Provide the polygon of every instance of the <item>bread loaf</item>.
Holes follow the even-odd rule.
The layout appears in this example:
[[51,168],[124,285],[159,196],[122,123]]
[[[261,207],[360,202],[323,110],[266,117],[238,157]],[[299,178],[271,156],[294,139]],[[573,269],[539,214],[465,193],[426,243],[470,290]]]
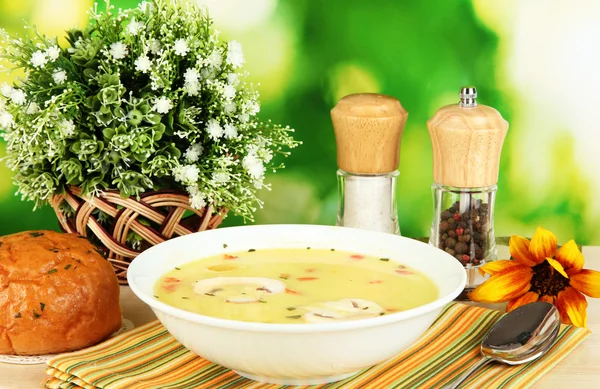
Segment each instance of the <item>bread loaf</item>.
[[58,353],[80,349],[97,343],[106,338],[119,328],[122,320],[119,299],[120,290],[117,278],[110,264],[86,238],[73,234],[63,234],[53,231],[29,231],[0,237],[0,354],[32,355]]

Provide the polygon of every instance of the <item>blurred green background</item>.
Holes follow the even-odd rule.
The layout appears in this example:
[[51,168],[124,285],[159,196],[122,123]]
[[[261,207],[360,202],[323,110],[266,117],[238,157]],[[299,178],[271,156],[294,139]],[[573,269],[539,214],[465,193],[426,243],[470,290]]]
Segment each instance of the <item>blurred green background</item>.
[[[600,5],[590,0],[543,2],[532,0],[431,0],[426,2],[373,0],[196,0],[208,7],[224,39],[236,39],[243,44],[251,81],[260,83],[262,117],[297,128],[296,137],[304,142],[286,162],[287,168],[269,177],[273,191],[261,193],[266,206],[256,214],[256,223],[335,223],[337,205],[335,144],[329,111],[346,93],[377,92],[396,96],[410,113],[402,142],[398,196],[400,226],[404,236],[427,236],[431,221],[432,155],[426,122],[440,106],[456,102],[459,87],[470,83],[478,88],[480,102],[497,108],[511,124],[502,155],[495,225],[497,235],[531,235],[539,224],[557,233],[560,243],[572,238],[583,244],[600,244],[600,205],[594,200],[600,188],[600,141],[594,114],[600,102],[599,58],[592,45],[600,39]],[[49,35],[61,35],[66,28],[85,24],[92,0],[0,0],[0,26],[11,32],[22,31],[25,20]],[[15,197],[10,172],[2,165],[0,175],[0,235],[27,229],[58,228],[50,207],[32,212],[32,205]],[[111,0],[119,8],[137,7],[136,0]],[[224,225],[240,224],[242,220],[229,216]],[[11,80],[11,74],[1,74],[0,82]],[[0,156],[5,147],[0,142]]]

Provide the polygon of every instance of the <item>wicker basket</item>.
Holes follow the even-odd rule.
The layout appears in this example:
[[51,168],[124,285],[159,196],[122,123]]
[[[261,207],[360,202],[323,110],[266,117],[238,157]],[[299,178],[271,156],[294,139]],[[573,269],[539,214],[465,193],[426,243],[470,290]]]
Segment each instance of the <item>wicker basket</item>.
[[[211,205],[201,210],[195,210],[189,204],[189,197],[179,192],[171,191],[148,192],[140,196],[139,202],[136,198],[124,198],[116,191],[107,191],[90,198],[84,197],[79,187],[68,187],[64,194],[55,195],[51,202],[63,231],[70,233],[79,233],[98,245],[113,266],[121,284],[127,284],[126,277],[128,267],[132,259],[151,246],[156,245],[173,237],[216,228],[220,225],[228,209],[222,208],[216,211]],[[127,242],[127,236],[131,230],[143,239],[137,248]],[[110,218],[109,222],[100,223],[94,215],[97,208]],[[69,216],[62,210],[65,201],[75,212]],[[187,210],[191,215],[184,218]]]

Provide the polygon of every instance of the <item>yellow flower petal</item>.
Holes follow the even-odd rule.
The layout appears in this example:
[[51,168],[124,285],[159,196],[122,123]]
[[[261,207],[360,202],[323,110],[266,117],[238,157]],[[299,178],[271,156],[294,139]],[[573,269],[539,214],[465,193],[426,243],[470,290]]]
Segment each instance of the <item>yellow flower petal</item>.
[[550,258],[546,258],[550,265],[562,275],[566,278],[570,278],[569,277],[565,271],[561,263],[554,259]]
[[573,325],[579,327],[587,327],[587,319],[586,310],[588,305],[584,296],[573,287],[568,287],[559,293],[556,299],[556,306],[561,315],[561,319],[564,323]]
[[570,240],[558,249],[555,256],[556,260],[560,262],[568,274],[573,274],[578,272],[583,269],[584,263],[584,258],[575,241],[574,240]]
[[577,273],[573,274],[570,278],[570,282],[571,286],[575,288],[579,291],[591,297],[600,298],[600,272],[592,270],[584,269]]
[[530,291],[508,302],[506,309],[507,313],[523,305],[534,302],[538,301],[539,297],[540,297],[538,293]]
[[509,301],[529,291],[531,286],[530,282],[533,275],[533,270],[526,266],[514,266],[497,273],[469,293],[469,297],[472,301],[492,303]]
[[557,245],[557,238],[552,232],[541,227],[538,227],[535,232],[533,236],[529,247],[529,251],[534,260],[539,264],[543,262],[546,258],[555,256]]
[[479,268],[479,272],[483,275],[485,273],[493,275],[499,272],[515,266],[523,266],[522,264],[516,261],[512,260],[496,260],[487,263]]
[[530,253],[530,241],[524,237],[516,236],[512,236],[509,241],[509,248],[511,256],[517,261],[525,265],[532,267],[544,261],[537,261]]
[[[565,312],[563,315],[563,313],[559,311],[560,317],[561,322],[567,325],[573,325],[573,324],[569,317]],[[557,305],[555,302],[555,306]]]
[[554,296],[546,295],[541,295],[538,301],[540,301],[547,302],[553,304],[555,303],[555,298]]

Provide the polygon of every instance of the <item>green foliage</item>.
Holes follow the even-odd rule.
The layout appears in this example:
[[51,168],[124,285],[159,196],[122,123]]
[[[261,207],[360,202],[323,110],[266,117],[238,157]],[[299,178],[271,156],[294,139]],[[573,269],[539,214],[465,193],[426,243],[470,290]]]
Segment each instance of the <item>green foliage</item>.
[[[336,149],[329,111],[344,94],[356,92],[377,92],[396,96],[410,113],[402,139],[398,193],[399,220],[404,236],[428,236],[432,214],[431,184],[433,180],[431,147],[426,122],[442,105],[456,103],[458,87],[471,84],[478,87],[480,102],[498,109],[511,124],[503,149],[495,213],[496,236],[530,235],[538,224],[562,236],[584,244],[600,244],[593,185],[599,178],[586,172],[572,142],[586,135],[573,123],[550,149],[532,144],[532,134],[548,137],[548,132],[536,127],[533,114],[537,99],[524,99],[519,90],[532,91],[518,80],[507,77],[506,66],[512,55],[509,37],[511,32],[490,29],[482,9],[502,15],[514,5],[508,3],[494,7],[484,6],[481,1],[475,10],[471,0],[398,1],[378,0],[365,1],[312,0],[267,2],[276,6],[269,15],[257,19],[265,9],[252,4],[250,13],[241,17],[239,9],[222,19],[223,37],[243,40],[244,48],[256,69],[247,80],[261,83],[261,116],[296,127],[295,138],[303,141],[304,146],[295,150],[286,161],[286,169],[274,175],[265,173],[274,190],[259,194],[267,205],[253,215],[256,223],[300,223],[335,224],[337,210]],[[56,218],[50,206],[31,213],[31,204],[14,198],[9,183],[11,173],[0,167],[0,212],[2,220],[0,235],[28,229],[57,228]],[[58,15],[62,20],[49,23],[39,10],[52,1],[34,0],[17,4],[12,0],[0,0],[0,25],[12,32],[20,31],[22,18],[45,25],[74,25],[76,16]],[[543,174],[522,163],[523,142],[528,144],[526,161],[553,155],[552,177],[546,180],[534,179]],[[151,169],[164,180],[174,168],[165,156],[149,159],[142,174]],[[138,0],[111,0],[111,4],[123,8],[136,7]],[[230,214],[223,226],[244,223],[243,218]],[[227,8],[228,1],[212,1],[220,12]],[[270,47],[275,41],[285,48],[284,56]],[[77,175],[77,166],[64,165],[73,177]],[[535,31],[542,20],[529,20]],[[0,158],[4,153],[4,143],[0,141]],[[106,9],[101,1],[98,9]]]
[[243,218],[251,219],[259,202],[257,190],[270,187],[264,181],[265,171],[280,168],[273,160],[275,154],[287,155],[297,144],[290,135],[293,129],[259,121],[256,116],[260,109],[257,91],[243,81],[247,74],[240,71],[245,61],[239,43],[235,41],[222,42],[212,27],[212,21],[204,9],[184,0],[143,2],[139,8],[115,11],[111,6],[104,12],[92,11],[89,25],[84,29],[73,29],[67,32],[68,47],[59,47],[56,39],[37,34],[32,39],[14,38],[2,31],[3,55],[16,67],[24,70],[26,78],[2,86],[0,100],[0,123],[7,146],[5,161],[14,174],[14,180],[23,199],[34,201],[38,207],[69,185],[80,186],[87,195],[116,189],[124,196],[137,196],[148,190],[170,189],[187,190],[192,207],[199,209],[208,204],[227,207]]

